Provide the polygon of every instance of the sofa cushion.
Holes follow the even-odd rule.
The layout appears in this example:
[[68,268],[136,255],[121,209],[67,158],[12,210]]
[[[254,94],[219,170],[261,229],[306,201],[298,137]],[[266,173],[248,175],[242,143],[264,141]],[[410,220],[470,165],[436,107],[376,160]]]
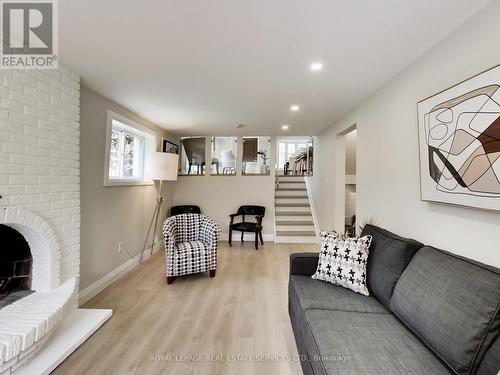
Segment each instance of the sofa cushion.
[[378,314],[311,309],[305,312],[305,323],[307,327],[305,339],[309,357],[314,368],[321,368],[317,373],[328,374],[358,375],[363,374],[383,374],[387,375],[418,374],[424,375],[433,374],[450,374],[449,369],[427,349],[425,345],[409,331],[391,314]]
[[335,284],[352,290],[368,297],[369,293],[366,284],[366,268],[371,240],[371,236],[366,236],[359,238],[350,238],[342,239],[335,233],[325,231],[321,231],[320,236],[321,240],[318,265],[315,273],[311,278]]
[[491,341],[491,330],[498,328],[497,316],[500,303],[500,274],[498,270],[438,250],[431,247],[425,247],[418,251],[400,278],[394,290],[390,305],[394,313],[409,327],[452,368],[459,374],[469,374],[473,372],[482,356],[481,345],[485,342]]
[[342,287],[331,284],[318,281],[306,276],[291,275],[289,285],[289,295],[296,297],[301,309],[303,310],[310,309],[317,309],[338,310],[377,313],[389,313],[386,308],[379,303],[374,297],[366,297]]
[[484,356],[478,368],[477,375],[497,375],[500,371],[500,336],[497,336],[496,340],[492,343],[490,347],[488,347]]
[[367,224],[363,229],[361,236],[370,235],[372,238],[370,249],[370,254],[367,266],[367,285],[370,292],[381,301],[384,306],[389,308],[389,302],[395,286],[400,276],[418,249],[425,246],[418,241],[404,238],[376,226]]

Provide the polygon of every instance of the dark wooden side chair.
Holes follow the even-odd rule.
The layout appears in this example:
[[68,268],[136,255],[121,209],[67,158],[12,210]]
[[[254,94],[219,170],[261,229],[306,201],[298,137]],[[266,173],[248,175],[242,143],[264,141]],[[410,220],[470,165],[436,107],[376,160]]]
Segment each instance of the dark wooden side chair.
[[179,205],[177,206],[172,206],[170,212],[170,216],[174,216],[182,214],[192,213],[201,214],[201,210],[199,206],[195,205]]
[[[261,243],[263,246],[262,229],[262,220],[265,214],[265,207],[252,205],[245,205],[239,207],[237,213],[230,215],[229,234],[229,245],[232,246],[232,230],[241,231],[241,242],[243,242],[243,237],[245,232],[255,232],[255,249],[258,250],[259,238]],[[255,216],[255,221],[246,221],[245,218],[247,216]],[[235,223],[234,220],[238,216],[242,216],[242,221]]]

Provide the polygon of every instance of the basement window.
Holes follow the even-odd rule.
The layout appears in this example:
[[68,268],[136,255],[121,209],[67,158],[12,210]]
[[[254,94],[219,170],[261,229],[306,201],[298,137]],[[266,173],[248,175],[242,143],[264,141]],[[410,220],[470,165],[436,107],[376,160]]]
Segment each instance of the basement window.
[[147,164],[149,156],[155,151],[156,138],[154,132],[147,128],[124,117],[113,112],[109,111],[108,116],[106,147],[106,154],[104,184],[106,186],[135,185],[149,185],[154,182],[145,178],[144,167]]

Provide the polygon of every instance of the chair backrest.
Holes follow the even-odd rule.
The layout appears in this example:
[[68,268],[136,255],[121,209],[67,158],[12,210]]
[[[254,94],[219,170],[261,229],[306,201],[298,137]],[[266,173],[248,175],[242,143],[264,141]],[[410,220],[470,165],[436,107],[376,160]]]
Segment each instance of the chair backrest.
[[181,214],[193,213],[200,214],[201,210],[199,206],[195,205],[177,205],[179,206],[175,206],[171,207],[170,216],[173,216]]
[[183,147],[189,163],[195,165],[202,165],[205,161],[205,138],[186,138],[182,140]]
[[167,237],[172,238],[175,243],[190,241],[196,241],[199,235],[200,227],[201,220],[204,215],[198,214],[188,213],[190,214],[181,214],[169,217],[165,220],[163,228],[163,234]]
[[215,236],[215,244],[220,236],[220,227],[211,217],[201,214],[188,213],[172,216],[166,219],[163,226],[163,233],[166,241],[172,246],[178,243],[189,241],[204,241],[207,237]]
[[237,212],[240,215],[253,215],[255,216],[260,215],[264,216],[266,208],[262,206],[252,205],[243,205],[245,206],[240,206]]

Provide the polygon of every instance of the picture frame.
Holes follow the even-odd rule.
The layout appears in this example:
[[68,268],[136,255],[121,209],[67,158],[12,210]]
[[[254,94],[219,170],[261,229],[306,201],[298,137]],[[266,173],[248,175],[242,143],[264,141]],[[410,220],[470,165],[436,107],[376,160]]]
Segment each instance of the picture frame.
[[500,211],[500,65],[497,65],[417,103],[421,199],[425,201],[437,202],[489,210]]
[[168,153],[179,154],[179,146],[176,144],[165,139],[162,139],[162,152]]

